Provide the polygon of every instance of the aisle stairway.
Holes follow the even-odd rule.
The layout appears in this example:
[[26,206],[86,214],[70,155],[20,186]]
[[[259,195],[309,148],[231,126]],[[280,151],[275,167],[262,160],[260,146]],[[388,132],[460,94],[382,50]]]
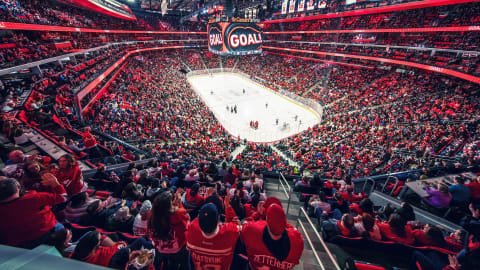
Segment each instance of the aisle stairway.
[[[304,250],[299,264],[293,269],[300,270],[306,270],[321,269],[332,270],[336,269],[334,265],[331,262],[327,254],[323,249],[321,244],[315,236],[314,228],[311,227],[305,217],[301,218],[303,225],[314,246],[317,253],[324,266],[324,268],[317,262],[315,255],[300,224],[298,223],[300,209],[303,205],[292,191],[290,205],[288,205],[288,187],[283,188],[279,183],[279,178],[264,178],[264,186],[267,197],[273,196],[278,198],[281,202],[287,214],[287,219],[288,223],[297,228],[302,234],[304,241]],[[317,221],[312,221],[315,226]]]
[[268,145],[275,151],[284,159],[288,161],[290,165],[298,167],[300,167],[299,164],[290,158],[284,153],[272,144]]
[[237,155],[243,152],[243,151],[246,147],[246,144],[240,144],[239,146],[232,151],[231,155],[232,161],[236,159]]

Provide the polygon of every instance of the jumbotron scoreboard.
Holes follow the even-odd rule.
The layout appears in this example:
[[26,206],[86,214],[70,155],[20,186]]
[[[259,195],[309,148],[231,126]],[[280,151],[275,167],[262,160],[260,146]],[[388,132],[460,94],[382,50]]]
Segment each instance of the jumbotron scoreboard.
[[222,22],[210,21],[208,25],[208,46],[210,52],[221,55],[238,55],[261,54],[263,41],[263,25],[243,19],[233,19],[229,22]]

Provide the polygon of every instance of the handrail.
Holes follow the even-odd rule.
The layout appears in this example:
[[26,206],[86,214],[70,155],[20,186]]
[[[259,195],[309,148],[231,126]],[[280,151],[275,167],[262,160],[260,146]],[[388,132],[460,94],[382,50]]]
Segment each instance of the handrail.
[[297,228],[299,223],[304,233],[305,238],[306,238],[316,259],[322,270],[325,270],[325,267],[321,261],[316,251],[315,250],[312,242],[309,235],[308,235],[306,230],[304,226],[302,221],[299,218],[297,222]]
[[381,192],[384,192],[386,187],[389,182],[389,180],[393,178],[395,180],[395,184],[394,187],[390,193],[390,196],[396,188],[398,184],[399,180],[397,177],[389,175],[386,180],[382,188]]
[[[312,221],[311,220],[303,207],[300,207],[299,212],[298,220],[297,220],[301,225],[301,221],[300,219],[302,215],[303,214],[307,220],[313,230],[314,231],[316,236],[322,245],[328,256],[331,261],[334,265],[337,270],[341,270],[340,265],[339,267],[338,263],[330,251],[328,247],[325,243],[323,239],[315,228]],[[319,263],[322,267],[323,270],[323,264],[322,264],[317,255],[316,256],[316,257]],[[317,253],[316,252],[312,245],[312,250],[315,255]],[[302,226],[303,228],[303,223]],[[307,238],[308,240],[308,235]]]
[[351,180],[354,181],[363,181],[369,178],[373,179],[373,180],[390,176],[394,176],[403,174],[408,173],[412,173],[419,172],[422,170],[418,169],[414,169],[416,170],[410,170],[406,171],[396,172],[388,174],[377,175],[373,176],[358,178]]
[[365,182],[363,186],[362,191],[365,192],[366,187],[367,183],[371,181],[372,185],[372,187],[370,189],[369,193],[366,194],[370,194],[373,190],[375,186],[375,180],[373,178],[369,177],[363,180],[365,181]]
[[[282,188],[283,189],[285,194],[288,199],[286,214],[288,214],[289,209],[291,201],[291,197],[292,189],[285,178],[281,172],[280,171],[279,178],[279,183],[277,189],[278,191],[281,184]],[[288,193],[287,190],[285,187],[285,184],[288,188]],[[282,181],[283,178],[283,183]]]

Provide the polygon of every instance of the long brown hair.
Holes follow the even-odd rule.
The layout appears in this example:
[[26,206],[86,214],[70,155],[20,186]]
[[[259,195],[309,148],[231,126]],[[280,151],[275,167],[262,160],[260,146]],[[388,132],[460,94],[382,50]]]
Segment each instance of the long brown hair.
[[65,158],[67,160],[68,164],[68,168],[71,168],[75,166],[76,162],[76,160],[74,156],[70,154],[66,154],[62,156],[61,157],[61,158]]
[[152,233],[153,238],[164,240],[168,240],[170,235],[171,228],[170,224],[170,220],[172,213],[172,193],[169,191],[164,191],[155,197],[150,217],[148,221],[148,228]]

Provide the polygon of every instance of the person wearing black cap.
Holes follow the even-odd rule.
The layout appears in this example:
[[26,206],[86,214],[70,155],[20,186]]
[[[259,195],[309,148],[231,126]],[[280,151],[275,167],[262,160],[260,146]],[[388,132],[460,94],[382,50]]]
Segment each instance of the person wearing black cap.
[[213,267],[210,269],[228,270],[232,262],[234,250],[239,236],[239,230],[236,223],[230,223],[218,224],[219,216],[217,207],[212,202],[204,205],[200,208],[198,217],[189,224],[186,235],[187,241],[187,249],[189,249],[192,260],[196,270],[207,269],[207,267]]
[[245,244],[251,269],[262,269],[267,268],[273,270],[287,270],[292,269],[295,265],[299,264],[299,260],[302,255],[304,246],[303,239],[300,233],[294,228],[287,223],[286,216],[281,205],[273,203],[266,210],[266,220],[261,220],[254,222],[248,222],[242,226],[241,240]]

